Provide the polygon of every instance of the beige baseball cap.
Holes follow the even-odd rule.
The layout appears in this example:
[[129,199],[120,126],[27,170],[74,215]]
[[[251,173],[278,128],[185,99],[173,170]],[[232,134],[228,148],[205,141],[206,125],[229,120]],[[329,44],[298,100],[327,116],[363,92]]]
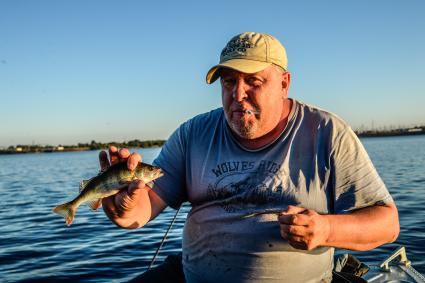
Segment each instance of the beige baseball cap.
[[286,51],[283,45],[274,37],[267,34],[252,32],[246,32],[235,36],[229,41],[222,51],[220,57],[220,62],[209,70],[206,77],[207,84],[210,84],[217,80],[220,75],[219,69],[223,67],[230,68],[245,73],[255,73],[263,70],[272,64],[279,66],[285,70],[287,70],[287,60]]

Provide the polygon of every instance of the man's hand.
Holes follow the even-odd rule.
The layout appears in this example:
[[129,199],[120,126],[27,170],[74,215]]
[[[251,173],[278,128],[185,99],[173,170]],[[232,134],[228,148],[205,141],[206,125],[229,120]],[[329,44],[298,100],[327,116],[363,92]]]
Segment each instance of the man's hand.
[[109,149],[109,154],[110,160],[108,160],[108,156],[106,152],[105,151],[101,151],[99,155],[100,166],[102,171],[106,170],[110,165],[115,164],[119,162],[127,162],[127,165],[130,170],[134,170],[139,162],[141,162],[141,157],[138,153],[134,153],[130,154],[130,152],[125,148],[118,150],[115,146],[111,146]]
[[[149,189],[144,183],[143,181],[137,180],[131,183],[128,187],[124,188],[117,194],[103,199],[102,202],[103,207],[106,214],[112,221],[121,226],[125,226],[132,229],[135,224],[131,222],[129,226],[120,224],[118,220],[123,221],[137,218],[135,214],[135,208],[141,204],[141,198],[147,197],[146,189]],[[137,153],[130,153],[126,148],[119,150],[113,146],[109,148],[109,160],[106,151],[101,151],[99,155],[100,166],[102,171],[106,170],[111,165],[120,162],[126,162],[129,169],[134,170],[139,162],[141,162],[141,156]]]
[[330,224],[326,216],[321,215],[313,210],[295,206],[289,206],[286,210],[282,211],[278,218],[280,225],[280,233],[283,239],[287,240],[292,247],[304,250],[311,250],[326,243],[330,233]]

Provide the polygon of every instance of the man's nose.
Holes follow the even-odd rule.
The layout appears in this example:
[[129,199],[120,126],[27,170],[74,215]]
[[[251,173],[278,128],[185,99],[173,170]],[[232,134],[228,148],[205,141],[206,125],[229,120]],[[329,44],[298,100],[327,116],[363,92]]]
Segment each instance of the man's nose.
[[244,80],[238,80],[235,85],[234,87],[233,94],[233,99],[238,102],[240,102],[246,99],[248,96],[246,92],[247,90],[247,85],[242,81]]

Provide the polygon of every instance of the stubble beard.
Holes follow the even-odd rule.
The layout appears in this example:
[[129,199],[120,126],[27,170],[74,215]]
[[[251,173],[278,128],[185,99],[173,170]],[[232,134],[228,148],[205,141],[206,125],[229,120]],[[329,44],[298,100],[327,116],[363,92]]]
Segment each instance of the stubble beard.
[[256,122],[252,121],[245,121],[245,119],[241,118],[240,120],[236,121],[231,120],[229,124],[231,128],[239,137],[246,139],[252,139],[256,137],[257,127],[257,126]]

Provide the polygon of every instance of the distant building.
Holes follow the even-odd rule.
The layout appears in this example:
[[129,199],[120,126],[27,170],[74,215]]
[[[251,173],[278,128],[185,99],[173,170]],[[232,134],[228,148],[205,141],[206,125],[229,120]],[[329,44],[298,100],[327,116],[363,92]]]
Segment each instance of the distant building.
[[413,133],[416,132],[420,132],[424,130],[421,128],[411,128],[406,131]]
[[16,152],[22,152],[23,148],[22,150],[22,147],[16,147],[15,151],[16,149]]
[[59,146],[55,149],[58,151],[63,151],[64,149],[64,147],[63,146]]

